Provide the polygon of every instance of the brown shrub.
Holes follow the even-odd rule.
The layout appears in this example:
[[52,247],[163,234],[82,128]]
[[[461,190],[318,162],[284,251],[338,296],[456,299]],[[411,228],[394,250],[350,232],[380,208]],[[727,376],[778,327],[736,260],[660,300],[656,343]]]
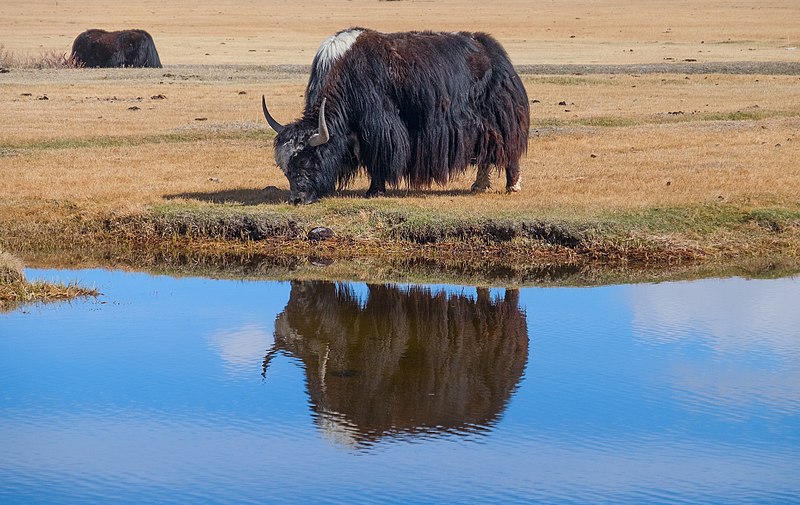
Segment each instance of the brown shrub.
[[35,55],[22,55],[6,49],[0,44],[0,68],[5,69],[41,69],[64,68],[72,68],[76,67],[75,63],[70,59],[68,53],[54,49],[46,49]]

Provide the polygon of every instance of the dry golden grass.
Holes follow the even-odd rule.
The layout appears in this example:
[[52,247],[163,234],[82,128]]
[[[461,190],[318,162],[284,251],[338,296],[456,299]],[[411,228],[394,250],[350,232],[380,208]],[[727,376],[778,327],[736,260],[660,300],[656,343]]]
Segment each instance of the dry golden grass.
[[[467,173],[445,189],[409,193],[402,187],[390,194],[403,204],[436,209],[444,203],[460,213],[482,212],[488,205],[498,213],[592,213],[645,207],[727,202],[748,205],[796,205],[800,198],[800,160],[798,76],[688,75],[653,75],[523,76],[532,102],[533,127],[528,156],[523,160],[524,190],[521,194],[459,195],[469,187],[474,173]],[[185,67],[180,74],[161,70],[34,71],[19,74],[0,101],[7,114],[0,117],[0,170],[0,191],[9,196],[1,205],[14,207],[55,200],[106,210],[189,200],[275,204],[278,200],[260,190],[270,185],[286,191],[288,183],[272,159],[271,134],[259,116],[259,93],[266,92],[277,117],[289,120],[300,113],[305,75],[265,74],[257,69]],[[346,196],[365,190],[367,182],[361,178]],[[504,188],[500,177],[494,186]]]
[[732,1],[692,0],[559,0],[539,3],[528,0],[414,0],[392,1],[366,0],[329,0],[325,2],[300,2],[284,0],[177,0],[169,2],[150,0],[136,2],[80,0],[55,3],[49,0],[4,0],[0,26],[3,44],[10,50],[21,53],[52,49],[68,52],[76,35],[89,28],[121,29],[138,28],[148,30],[153,36],[164,64],[308,64],[321,39],[348,26],[363,26],[385,31],[420,30],[424,29],[485,31],[496,35],[507,48],[514,63],[627,63],[660,62],[666,58],[712,61],[750,60],[771,61],[797,58],[796,52],[786,49],[800,45],[800,24],[795,0]]

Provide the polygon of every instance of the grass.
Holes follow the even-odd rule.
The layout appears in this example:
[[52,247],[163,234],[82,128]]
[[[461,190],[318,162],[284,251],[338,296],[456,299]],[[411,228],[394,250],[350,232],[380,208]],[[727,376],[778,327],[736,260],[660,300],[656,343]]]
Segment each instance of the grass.
[[[533,104],[533,120],[558,126],[532,137],[523,164],[523,192],[508,196],[497,190],[477,196],[468,193],[472,173],[454,180],[447,188],[413,191],[400,187],[378,200],[361,199],[369,181],[362,177],[350,188],[313,206],[287,206],[288,182],[272,161],[272,134],[255,123],[258,88],[269,88],[280,117],[293,117],[304,76],[282,76],[264,85],[260,73],[246,69],[232,85],[223,67],[189,69],[198,80],[162,85],[162,72],[79,74],[76,93],[60,72],[35,75],[37,86],[49,88],[51,99],[44,102],[20,95],[32,86],[26,79],[12,84],[3,106],[11,113],[1,119],[0,188],[8,197],[0,203],[0,243],[29,261],[66,255],[74,262],[116,263],[157,269],[156,261],[210,266],[213,258],[234,265],[233,255],[259,258],[275,276],[307,267],[308,275],[366,275],[362,267],[385,276],[430,276],[435,268],[488,283],[487,271],[515,283],[541,275],[596,279],[620,278],[623,269],[649,279],[643,272],[664,269],[729,269],[732,264],[791,270],[798,263],[800,180],[797,110],[791,109],[796,77],[714,76],[714,83],[653,75],[632,76],[595,76],[593,86],[576,86],[574,113],[557,105],[566,87],[524,78],[530,94],[549,98]],[[335,238],[322,242],[308,240],[308,232],[317,225],[332,228]],[[669,115],[662,111],[675,105],[706,108],[706,113]],[[52,121],[76,124],[61,131],[46,128]],[[770,112],[777,103],[789,108],[785,115]],[[323,274],[315,263],[336,263]],[[128,111],[131,101],[144,105],[137,111]],[[621,107],[635,100],[643,106]],[[167,99],[146,99],[160,93]],[[97,99],[117,94],[118,100]]]
[[102,136],[80,139],[69,138],[65,139],[54,139],[24,142],[12,142],[0,145],[0,149],[6,152],[33,151],[62,150],[73,150],[91,148],[137,147],[149,144],[171,144],[190,143],[208,140],[252,140],[261,139],[265,136],[262,130],[250,130],[245,129],[238,131],[192,131],[155,135],[125,136]]
[[[333,1],[327,11],[347,13],[343,18],[270,1],[256,12],[238,0],[222,4],[172,2],[153,16],[145,5],[97,11],[97,23],[109,27],[132,23],[153,33],[165,69],[37,69],[18,55],[65,51],[76,33],[74,12],[92,7],[88,0],[62,5],[36,0],[11,3],[0,21],[4,46],[0,54],[14,65],[0,77],[4,92],[0,97],[0,244],[30,264],[117,264],[159,269],[159,261],[176,268],[214,269],[214,264],[275,275],[411,277],[465,275],[482,282],[493,276],[517,283],[531,278],[618,279],[635,268],[639,279],[659,279],[659,268],[681,273],[790,271],[798,265],[798,212],[800,208],[800,105],[797,101],[798,74],[786,46],[800,36],[787,13],[794,5],[788,0],[766,0],[743,16],[736,5],[679,0],[666,7],[657,2],[602,0],[588,14],[581,2],[531,7],[526,0],[501,0],[489,16],[480,2],[463,9],[464,1],[418,2]],[[522,162],[523,192],[506,196],[501,177],[494,179],[495,190],[479,195],[468,194],[474,171],[454,179],[447,187],[413,192],[402,185],[377,201],[360,198],[369,182],[362,176],[349,188],[317,204],[299,208],[287,206],[288,183],[273,161],[272,138],[261,118],[259,96],[266,93],[272,113],[283,122],[299,116],[306,76],[303,72],[321,39],[350,24],[393,30],[421,29],[490,31],[504,44],[514,62],[529,70],[520,75],[530,97],[533,129],[527,157]],[[307,233],[317,225],[333,229],[333,239],[310,241]],[[535,74],[534,65],[551,67],[552,74]]]

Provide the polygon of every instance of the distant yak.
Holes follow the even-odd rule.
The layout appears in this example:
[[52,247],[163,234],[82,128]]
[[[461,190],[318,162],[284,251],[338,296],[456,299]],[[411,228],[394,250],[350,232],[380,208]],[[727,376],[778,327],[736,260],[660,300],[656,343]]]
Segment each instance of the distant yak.
[[158,68],[162,67],[160,59],[153,40],[149,33],[143,30],[127,30],[111,32],[98,29],[92,29],[79,34],[72,45],[71,59],[77,67],[151,67]]
[[262,96],[262,108],[268,123],[278,133],[275,139],[275,160],[290,182],[290,202],[296,204],[313,202],[348,184],[361,169],[372,179],[366,197],[384,194],[387,185],[396,186],[403,180],[412,188],[428,187],[433,183],[444,184],[473,164],[479,168],[473,191],[486,191],[490,185],[490,167],[505,169],[507,192],[520,190],[519,159],[526,152],[530,117],[526,91],[502,46],[488,34],[461,32],[454,33],[424,32],[384,33],[353,27],[329,38],[320,46],[313,61],[303,117],[284,127],[270,115]]

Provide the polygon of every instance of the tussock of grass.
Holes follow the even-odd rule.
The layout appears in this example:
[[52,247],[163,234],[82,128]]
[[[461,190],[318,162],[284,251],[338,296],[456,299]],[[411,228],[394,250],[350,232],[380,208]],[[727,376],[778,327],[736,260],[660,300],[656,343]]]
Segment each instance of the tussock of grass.
[[24,275],[24,266],[21,260],[10,254],[0,250],[0,312],[10,310],[23,303],[42,302],[49,302],[72,299],[78,297],[95,296],[99,294],[96,290],[84,288],[75,284],[55,284],[43,282],[28,283]]
[[0,284],[6,285],[7,284],[21,283],[25,282],[24,270],[24,266],[21,260],[16,257],[1,250],[0,251]]

